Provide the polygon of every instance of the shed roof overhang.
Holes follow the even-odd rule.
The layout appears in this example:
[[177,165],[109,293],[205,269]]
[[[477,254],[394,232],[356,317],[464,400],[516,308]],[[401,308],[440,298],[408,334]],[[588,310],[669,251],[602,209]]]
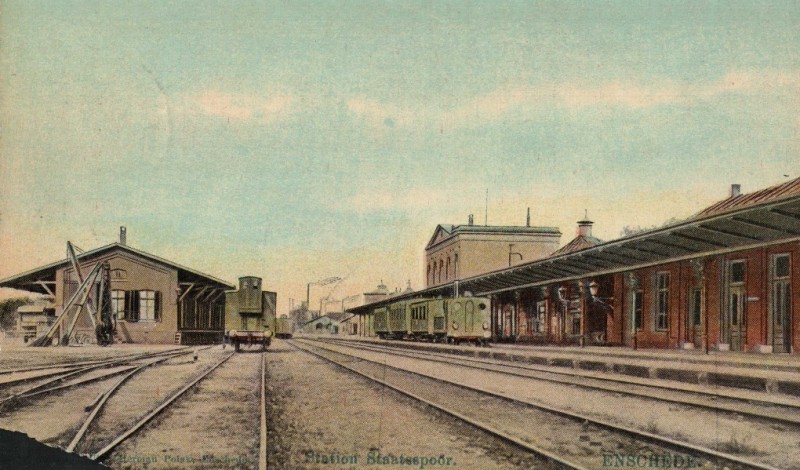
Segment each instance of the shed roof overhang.
[[[128,246],[117,243],[113,243],[96,249],[77,254],[78,262],[88,261],[102,256],[112,251],[117,250],[130,253],[147,259],[152,262],[167,266],[178,271],[178,283],[191,283],[199,285],[205,285],[211,288],[226,289],[235,289],[234,285],[222,280],[156,256]],[[49,294],[48,289],[54,284],[56,271],[63,267],[67,267],[71,264],[65,259],[1,280],[0,287],[10,288],[45,294]]]
[[[579,251],[556,256],[472,277],[459,281],[459,291],[481,296],[501,293],[527,287],[533,287],[622,272],[674,262],[711,256],[800,240],[800,196],[788,198],[724,213],[693,218],[682,222],[604,243]],[[411,295],[397,296],[374,303],[350,309],[354,313],[366,314],[376,307],[409,298],[451,295],[454,289],[453,283],[418,291]]]

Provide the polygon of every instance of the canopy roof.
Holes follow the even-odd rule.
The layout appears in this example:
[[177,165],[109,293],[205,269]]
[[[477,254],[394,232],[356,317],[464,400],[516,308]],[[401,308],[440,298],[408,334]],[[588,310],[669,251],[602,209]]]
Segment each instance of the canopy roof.
[[[721,254],[786,242],[800,240],[800,178],[750,194],[732,197],[711,206],[688,220],[566,253],[557,252],[551,257],[464,279],[458,282],[460,293],[467,291],[479,296],[494,294],[526,287],[531,287],[621,272],[678,261]],[[370,312],[373,308],[407,298],[445,296],[453,296],[454,284],[448,284],[386,299],[348,310],[362,314]]]

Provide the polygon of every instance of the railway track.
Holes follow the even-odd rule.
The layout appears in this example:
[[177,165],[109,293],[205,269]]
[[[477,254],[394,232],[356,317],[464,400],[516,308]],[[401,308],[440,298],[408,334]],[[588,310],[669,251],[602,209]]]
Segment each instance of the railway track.
[[258,466],[259,470],[267,470],[267,447],[268,443],[267,438],[267,397],[266,392],[267,388],[266,375],[267,363],[266,358],[266,354],[262,353],[261,356],[260,393],[260,407],[259,460]]
[[85,361],[66,361],[55,364],[51,363],[46,365],[40,365],[18,368],[0,369],[0,377],[8,375],[38,371],[56,368],[66,368],[73,367],[77,368],[105,363],[111,360],[121,360],[134,359],[143,356],[150,356],[156,354],[160,354],[190,349],[190,347],[184,346],[151,353],[136,353],[124,355],[111,359],[100,359]]
[[[162,397],[157,393],[158,383],[152,380],[162,374],[174,374],[176,369],[166,372],[159,372],[151,368],[210,347],[197,350],[185,348],[144,354],[104,361],[96,361],[69,369],[61,369],[59,374],[46,377],[8,397],[8,401],[24,403],[28,399],[67,389],[76,390],[77,395],[66,395],[57,399],[82,405],[92,401],[86,407],[71,415],[82,415],[81,420],[60,422],[66,431],[56,431],[59,436],[46,441],[70,452],[80,453],[96,461],[106,461],[122,443],[133,441],[135,446],[142,444],[135,442],[143,429],[156,430],[166,421],[161,420],[153,427],[147,426],[180,401],[181,397],[218,369],[236,354],[217,352],[225,357],[206,356],[206,364],[202,368],[191,367],[192,360],[172,363],[182,375],[184,383]],[[257,457],[259,469],[266,469],[267,441],[266,385],[267,363],[265,354],[260,354],[257,364],[248,360],[240,363],[258,366],[260,376],[256,390],[250,389],[257,402],[246,401],[253,412],[260,409],[260,416],[252,415],[255,426],[247,425],[247,429],[238,431],[240,435],[257,436],[254,443],[259,447],[257,456],[246,452],[242,453],[254,465]],[[29,385],[33,378],[27,377],[13,383]],[[150,390],[156,392],[149,401],[141,394]],[[186,448],[187,453],[204,451],[205,448]],[[212,393],[219,393],[221,385],[212,385]],[[93,394],[99,392],[96,398],[87,400],[87,391]],[[137,378],[136,375],[149,370],[148,377]],[[230,418],[234,420],[242,420],[235,412]],[[20,410],[7,408],[6,413],[15,413]],[[235,454],[242,449],[228,446]],[[91,382],[96,383],[91,388],[83,389]],[[91,371],[96,371],[90,378],[85,376]],[[239,375],[229,370],[226,375]],[[129,382],[134,390],[126,390]],[[22,374],[26,369],[15,369]],[[151,437],[147,434],[145,446]],[[98,369],[108,369],[98,374]],[[139,396],[138,401],[130,399]]]
[[[693,459],[696,465],[708,464],[722,468],[743,468],[770,469],[774,467],[720,451],[650,433],[565,410],[546,406],[538,403],[511,398],[488,391],[444,379],[402,369],[313,342],[292,340],[293,346],[429,405],[563,467],[570,468],[598,468],[618,455],[653,456],[679,456],[683,459]],[[536,432],[530,432],[531,423],[535,423]]]
[[[136,363],[153,358],[171,358],[193,353],[188,347],[157,352],[140,354],[101,361],[97,361],[73,367],[52,366],[48,368],[35,367],[30,369],[15,369],[15,373],[22,376],[16,378],[12,377],[0,383],[0,389],[12,392],[0,399],[0,407],[9,402],[33,397],[64,389],[82,385],[92,382],[109,378],[126,372],[137,367]],[[31,375],[25,375],[32,371],[37,374]],[[37,382],[33,385],[23,386],[32,382]],[[103,373],[102,369],[112,369]],[[89,375],[89,377],[83,379],[79,377]],[[92,375],[95,371],[101,371],[102,372]]]
[[584,389],[626,395],[660,402],[664,402],[722,413],[733,416],[745,416],[766,422],[800,427],[800,401],[789,398],[763,396],[755,399],[752,392],[733,391],[729,392],[704,390],[699,386],[694,387],[674,388],[661,384],[648,384],[616,377],[604,377],[577,372],[553,370],[553,368],[539,367],[531,365],[473,358],[449,354],[424,351],[410,351],[405,348],[398,348],[387,345],[373,345],[355,344],[351,341],[332,339],[318,340],[334,344],[344,344],[348,347],[365,351],[380,352],[390,351],[393,355],[452,365],[456,365],[538,381],[574,386]]
[[[140,418],[133,424],[111,438],[104,446],[97,450],[89,452],[91,460],[101,460],[120,444],[132,436],[157,416],[163,412],[189,390],[231,358],[235,353],[230,353],[225,356],[192,380],[160,402],[160,404]],[[98,403],[93,411],[84,422],[69,446],[69,450],[74,450],[78,443],[85,435],[87,430],[96,417],[102,407],[107,401],[119,388],[125,382],[124,378],[113,385]]]

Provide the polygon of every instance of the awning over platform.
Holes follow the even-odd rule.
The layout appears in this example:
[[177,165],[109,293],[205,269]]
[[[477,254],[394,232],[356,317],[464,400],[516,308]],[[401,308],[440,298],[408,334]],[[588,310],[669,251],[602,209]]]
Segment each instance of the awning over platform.
[[[685,221],[604,243],[578,251],[560,255],[468,278],[457,282],[459,293],[470,292],[474,295],[483,296],[519,289],[633,270],[678,261],[700,258],[800,240],[800,196],[796,195],[763,203],[743,195],[731,199],[741,198],[746,204],[727,204],[716,210],[718,204]],[[452,296],[456,288],[455,284],[448,284],[386,299],[348,310],[355,313],[364,314],[379,306],[401,300],[423,297]]]

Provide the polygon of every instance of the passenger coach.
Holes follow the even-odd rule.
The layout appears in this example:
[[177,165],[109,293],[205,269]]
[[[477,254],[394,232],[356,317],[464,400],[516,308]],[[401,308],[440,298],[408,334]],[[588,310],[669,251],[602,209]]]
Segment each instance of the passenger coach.
[[395,302],[375,309],[372,313],[376,335],[384,339],[401,339],[424,340],[435,342],[444,342],[457,344],[463,342],[485,343],[490,338],[489,319],[489,299],[477,297],[459,297],[452,299],[415,299]]

